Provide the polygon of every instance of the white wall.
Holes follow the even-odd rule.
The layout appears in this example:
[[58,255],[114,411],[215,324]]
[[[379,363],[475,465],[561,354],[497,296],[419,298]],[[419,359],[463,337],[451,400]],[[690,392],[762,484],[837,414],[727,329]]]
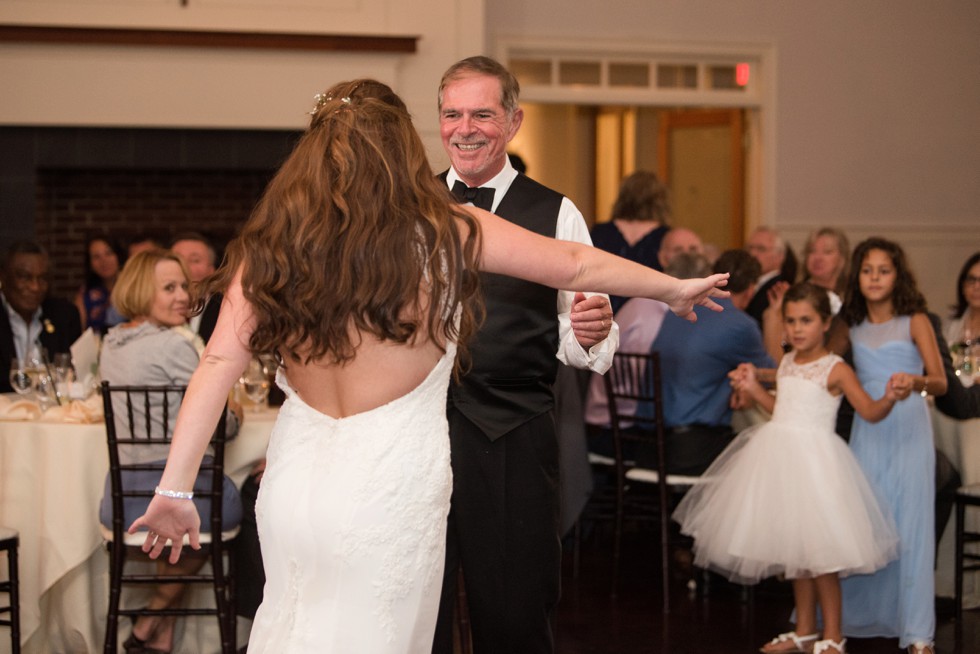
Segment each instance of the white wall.
[[774,205],[764,213],[799,247],[810,229],[829,224],[844,228],[855,242],[872,232],[898,239],[908,251],[931,305],[941,312],[953,300],[955,277],[967,254],[980,249],[980,44],[980,4],[974,0],[826,0],[820,3],[789,0],[639,0],[611,3],[598,12],[592,0],[497,0],[487,4],[487,44],[492,49],[504,37],[646,42],[753,43],[773,45],[776,54],[775,107],[764,120],[775,120],[774,160],[762,162],[764,175],[773,175]]
[[909,250],[930,301],[936,308],[953,300],[952,281],[966,255],[980,247],[980,38],[980,2],[973,0],[826,0],[817,3],[792,0],[620,0],[597,9],[593,0],[413,0],[190,0],[184,9],[177,0],[0,0],[0,23],[17,23],[409,35],[420,35],[416,54],[400,55],[0,43],[0,124],[302,128],[313,94],[336,81],[366,75],[391,83],[409,104],[436,168],[447,164],[438,137],[435,91],[442,71],[457,58],[494,50],[498,37],[769,44],[776,52],[774,108],[762,121],[775,121],[771,160],[762,161],[762,174],[770,176],[774,197],[764,212],[798,246],[813,226],[841,225],[856,239],[875,231],[900,240]]
[[414,54],[284,51],[174,47],[0,43],[0,125],[49,125],[296,129],[306,126],[314,94],[338,81],[365,76],[391,84],[407,102],[434,160],[441,164],[445,160],[438,137],[436,91],[441,74],[453,61],[483,51],[483,0],[363,0],[189,0],[185,8],[176,0],[0,0],[0,23],[56,26],[288,32],[420,37]]

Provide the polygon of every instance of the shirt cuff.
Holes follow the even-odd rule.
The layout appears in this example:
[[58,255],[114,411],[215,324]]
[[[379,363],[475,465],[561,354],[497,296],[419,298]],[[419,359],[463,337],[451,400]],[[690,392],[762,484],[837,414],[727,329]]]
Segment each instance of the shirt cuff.
[[558,314],[560,330],[562,337],[556,357],[564,364],[581,369],[587,369],[603,374],[611,367],[613,357],[619,345],[619,325],[613,320],[610,331],[606,339],[594,345],[586,351],[576,339],[571,327],[569,312]]

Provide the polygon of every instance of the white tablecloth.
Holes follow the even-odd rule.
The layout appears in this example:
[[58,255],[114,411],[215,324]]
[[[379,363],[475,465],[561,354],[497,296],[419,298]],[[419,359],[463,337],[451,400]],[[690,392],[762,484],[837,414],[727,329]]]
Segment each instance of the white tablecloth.
[[[26,422],[0,421],[0,523],[20,531],[19,565],[22,644],[25,652],[99,652],[102,648],[108,590],[108,556],[102,544],[97,515],[109,462],[104,424],[71,424],[40,421]],[[248,412],[239,436],[226,446],[225,472],[240,486],[254,462],[263,457],[277,411],[268,410],[258,413]],[[9,639],[0,635],[0,654],[9,652]],[[3,562],[0,578],[6,579],[6,566]],[[204,651],[191,646],[184,651]],[[187,633],[185,641],[197,636]]]
[[[980,483],[980,419],[957,421],[947,417],[934,409],[932,413],[936,447],[946,455],[959,472],[964,484]],[[953,597],[955,590],[954,565],[955,543],[955,509],[940,539],[937,555],[936,578],[936,596]],[[964,604],[967,608],[980,606],[980,573],[967,573],[964,578]],[[967,507],[966,522],[968,529],[980,532],[980,510]]]

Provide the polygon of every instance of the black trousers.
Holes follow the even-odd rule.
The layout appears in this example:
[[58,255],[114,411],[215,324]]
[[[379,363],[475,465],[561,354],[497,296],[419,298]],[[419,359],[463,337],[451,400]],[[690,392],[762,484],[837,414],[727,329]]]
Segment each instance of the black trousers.
[[262,600],[265,577],[257,530],[255,507],[259,486],[255,476],[251,475],[246,478],[241,489],[241,495],[243,507],[243,517],[238,537],[234,540],[232,546],[235,552],[236,614],[244,617],[254,618],[256,611]]
[[558,443],[553,415],[549,411],[492,442],[474,424],[453,408],[449,409],[449,419],[454,485],[448,525],[445,576],[433,653],[452,654],[452,635],[459,570],[463,575],[475,654],[533,654],[554,652],[553,619],[560,592],[560,499]]

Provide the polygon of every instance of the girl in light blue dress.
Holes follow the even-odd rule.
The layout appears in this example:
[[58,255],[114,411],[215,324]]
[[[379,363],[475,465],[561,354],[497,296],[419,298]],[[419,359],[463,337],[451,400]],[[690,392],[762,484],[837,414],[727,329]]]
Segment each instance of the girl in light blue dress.
[[874,425],[856,416],[849,445],[868,479],[877,488],[896,522],[900,539],[899,558],[873,574],[852,576],[842,580],[843,604],[843,633],[850,637],[898,637],[899,646],[914,654],[932,654],[935,625],[933,564],[934,546],[935,459],[932,428],[924,396],[945,394],[946,381],[935,336],[925,312],[926,305],[899,245],[880,238],[871,238],[858,245],[853,254],[847,294],[841,314],[849,326],[855,370],[866,391],[874,397],[881,394],[895,370],[904,372],[903,382],[914,391],[909,399],[896,405],[888,417]]

